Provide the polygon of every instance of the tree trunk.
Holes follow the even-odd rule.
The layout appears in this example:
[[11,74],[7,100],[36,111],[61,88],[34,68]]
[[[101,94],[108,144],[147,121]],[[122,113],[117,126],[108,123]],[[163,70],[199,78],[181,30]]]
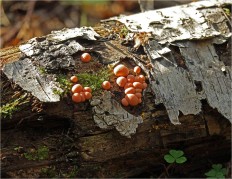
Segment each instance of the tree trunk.
[[[171,34],[166,31],[165,38],[156,36],[151,38],[149,32],[143,33],[135,32],[125,23],[125,19],[119,19],[120,23],[113,21],[105,21],[93,29],[89,28],[64,29],[40,38],[35,38],[22,45],[1,50],[1,63],[3,68],[1,74],[1,84],[2,104],[1,109],[2,135],[1,142],[2,177],[151,177],[161,177],[169,175],[173,177],[203,177],[213,163],[222,163],[229,162],[231,155],[231,125],[229,120],[231,116],[231,102],[230,98],[231,88],[227,85],[231,83],[230,54],[231,45],[229,26],[217,31],[212,29],[202,36],[197,36],[197,28],[192,30],[193,38],[182,39],[178,39],[181,35],[177,36],[175,31]],[[141,66],[149,87],[143,91],[142,103],[134,107],[123,107],[120,102],[123,96],[123,89],[117,87],[113,73],[109,78],[112,87],[108,92],[100,89],[93,94],[93,98],[89,101],[76,104],[72,102],[70,93],[66,91],[69,84],[64,85],[57,80],[61,74],[67,79],[73,74],[81,74],[87,72],[91,74],[95,74],[108,67],[112,71],[112,67],[120,63],[124,64],[131,69],[137,65]],[[172,171],[165,172],[167,166],[163,157],[171,149],[183,150],[188,161],[184,164],[174,166]],[[83,64],[79,59],[82,52],[89,52],[92,56],[92,62]],[[43,154],[35,153],[44,145],[50,151],[41,159],[36,157]],[[201,13],[211,11],[211,5],[200,8]],[[221,16],[222,21],[218,22],[223,27],[228,19]],[[211,12],[221,14],[221,7]],[[62,92],[63,96],[54,92],[55,89]],[[180,32],[185,33],[185,27],[180,27]],[[161,26],[153,24],[154,29]],[[187,7],[177,6],[182,10]],[[192,3],[191,7],[200,5]],[[195,23],[196,28],[201,25]],[[129,38],[132,33],[134,38]],[[220,25],[214,22],[214,26]],[[218,45],[213,44],[217,41]],[[205,16],[211,20],[209,16]]]

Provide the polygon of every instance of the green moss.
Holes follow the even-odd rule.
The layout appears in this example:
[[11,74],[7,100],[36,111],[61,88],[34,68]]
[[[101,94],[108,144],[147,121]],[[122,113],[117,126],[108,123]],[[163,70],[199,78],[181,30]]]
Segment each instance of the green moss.
[[70,83],[70,79],[68,79],[66,75],[58,75],[57,78],[56,82],[57,81],[59,83],[60,87],[63,91],[57,89],[53,89],[53,93],[56,94],[61,95],[59,96],[63,96],[70,92],[72,85],[73,85],[71,81]]
[[46,178],[58,178],[58,174],[57,174],[55,166],[47,168],[41,168],[41,173],[40,174],[41,176],[39,177]]
[[77,76],[79,80],[78,83],[80,83],[82,86],[89,87],[92,89],[93,93],[95,93],[99,91],[102,87],[101,86],[103,82],[104,81],[109,80],[109,76],[111,75],[108,68],[104,69],[103,69],[95,73],[82,73],[75,75]]
[[[109,80],[109,76],[111,75],[108,68],[105,68],[95,73],[91,72],[88,72],[80,73],[76,75],[78,78],[78,83],[82,85],[84,87],[90,87],[94,93],[98,92],[102,87],[101,86],[103,81]],[[53,89],[53,93],[62,96],[64,96],[70,92],[73,85],[73,84],[70,80],[66,75],[58,75],[56,80],[59,84],[59,86],[62,90],[62,91],[58,89]]]
[[28,152],[24,153],[24,157],[29,160],[44,160],[48,158],[49,150],[46,146],[41,146],[36,150],[35,150]]
[[14,113],[21,110],[21,106],[24,104],[28,103],[29,101],[25,99],[27,95],[28,94],[23,94],[25,95],[22,95],[18,98],[13,100],[13,101],[6,104],[0,107],[0,111],[1,117],[5,118],[10,117],[8,118],[12,118],[13,113]]
[[129,31],[125,26],[121,29],[120,33],[120,37],[125,38],[129,32]]
[[229,8],[223,8],[223,10],[228,17],[229,17],[231,13]]
[[39,72],[42,74],[46,74],[46,69],[43,67],[39,67]]
[[79,167],[75,166],[67,173],[63,173],[62,176],[62,178],[75,178],[77,176],[78,172],[78,168]]

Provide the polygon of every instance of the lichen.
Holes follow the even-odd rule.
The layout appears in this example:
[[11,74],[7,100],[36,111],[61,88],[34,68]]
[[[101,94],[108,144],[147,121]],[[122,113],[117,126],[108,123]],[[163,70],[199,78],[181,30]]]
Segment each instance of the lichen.
[[93,97],[91,104],[91,105],[95,105],[93,107],[94,117],[93,117],[95,122],[100,128],[104,129],[115,128],[120,134],[129,138],[134,134],[136,133],[136,130],[139,124],[143,122],[142,117],[140,116],[134,116],[134,115],[127,112],[116,100],[112,99],[112,95],[109,91],[105,91],[101,97]]

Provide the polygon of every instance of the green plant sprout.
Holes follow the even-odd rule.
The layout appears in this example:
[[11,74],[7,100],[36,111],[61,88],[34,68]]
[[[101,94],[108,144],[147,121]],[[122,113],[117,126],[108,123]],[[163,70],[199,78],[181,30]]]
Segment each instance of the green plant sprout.
[[39,72],[42,74],[46,74],[46,69],[43,67],[39,67]]
[[223,8],[224,13],[229,17],[231,13],[229,8]]
[[218,179],[225,178],[226,173],[227,175],[227,170],[226,168],[222,168],[222,164],[213,164],[212,167],[213,168],[204,174],[207,176],[207,179]]
[[120,32],[120,36],[124,38],[126,37],[129,32],[129,31],[124,25]]
[[171,164],[174,163],[181,164],[186,162],[187,160],[188,159],[184,156],[184,152],[181,150],[170,150],[168,155],[167,153],[164,157],[164,158],[166,162]]
[[31,152],[24,153],[24,157],[29,160],[44,160],[48,158],[49,150],[46,146],[40,146],[37,150],[29,151]]
[[25,98],[27,95],[28,94],[23,94],[25,95],[22,95],[18,98],[13,101],[6,104],[1,107],[0,108],[0,113],[1,117],[5,118],[7,117],[12,118],[13,113],[18,112],[16,111],[20,111],[20,106],[29,102],[28,100],[25,100]]
[[41,168],[41,174],[42,176],[39,177],[45,178],[47,177],[48,178],[58,178],[58,174],[57,174],[55,166],[47,168]]
[[94,93],[95,93],[101,89],[102,88],[101,84],[102,86],[103,81],[105,81],[109,79],[110,74],[108,70],[109,69],[103,69],[98,72],[92,74],[90,73],[84,72],[86,73],[81,73],[76,75],[78,78],[79,79],[78,83],[82,84],[82,86],[87,86],[91,88],[93,92]]
[[16,147],[13,149],[18,152],[22,149],[24,148],[20,146]]

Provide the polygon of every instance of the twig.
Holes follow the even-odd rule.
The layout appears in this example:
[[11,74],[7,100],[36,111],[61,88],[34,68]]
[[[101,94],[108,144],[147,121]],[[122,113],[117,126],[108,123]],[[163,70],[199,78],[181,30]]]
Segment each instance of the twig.
[[230,20],[226,13],[224,11],[222,7],[221,6],[222,12],[223,14],[228,21],[228,22],[232,28],[231,20],[230,22]]
[[159,179],[164,175],[165,177],[165,173],[168,177],[169,175],[168,171],[173,165],[174,164],[169,164],[166,168],[165,164],[164,167],[165,171],[161,173],[159,177],[157,178]]

